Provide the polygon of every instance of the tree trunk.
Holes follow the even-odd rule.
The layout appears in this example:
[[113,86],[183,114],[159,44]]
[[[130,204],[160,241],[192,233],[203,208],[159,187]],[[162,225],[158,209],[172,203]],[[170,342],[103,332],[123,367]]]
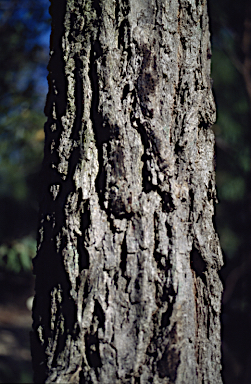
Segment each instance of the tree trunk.
[[37,255],[34,261],[34,271],[36,275],[36,292],[33,311],[32,355],[36,382],[57,383],[142,383],[166,384],[221,383],[220,314],[222,285],[218,273],[222,265],[222,256],[214,224],[214,205],[216,201],[214,164],[214,136],[211,127],[215,120],[215,107],[211,90],[210,61],[211,57],[206,0],[52,0],[51,10],[52,18],[51,55],[49,66],[49,91],[45,110],[48,117],[45,127],[44,190],[41,205]]

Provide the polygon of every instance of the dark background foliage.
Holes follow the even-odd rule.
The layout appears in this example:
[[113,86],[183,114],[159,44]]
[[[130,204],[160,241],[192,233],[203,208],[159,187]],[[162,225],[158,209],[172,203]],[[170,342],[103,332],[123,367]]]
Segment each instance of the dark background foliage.
[[251,334],[250,330],[251,316],[251,253],[250,248],[251,208],[251,111],[251,4],[249,0],[243,0],[236,2],[225,0],[214,1],[210,0],[209,5],[211,20],[212,42],[213,51],[212,62],[212,75],[218,114],[217,121],[215,125],[217,162],[216,177],[219,203],[216,209],[216,222],[225,258],[225,265],[222,271],[224,288],[222,318],[223,376],[226,384],[242,383],[247,384],[251,382]]
[[[45,120],[43,112],[47,90],[46,69],[49,56],[49,35],[50,31],[49,0],[0,0],[0,199],[0,361],[0,383],[14,382],[23,383],[32,382],[28,340],[29,320],[31,316],[26,307],[26,299],[32,295],[33,278],[31,268],[31,260],[35,253],[38,204],[40,187],[39,182],[39,174],[43,153],[43,127]],[[225,384],[251,383],[251,254],[250,247],[251,237],[249,233],[251,226],[251,65],[251,9],[250,0],[241,0],[237,2],[227,0],[209,1],[212,37],[212,71],[213,85],[217,106],[217,122],[213,128],[216,136],[217,185],[219,203],[216,208],[216,224],[225,258],[225,265],[221,272],[224,285],[222,320],[223,376]],[[18,349],[20,353],[14,353]]]

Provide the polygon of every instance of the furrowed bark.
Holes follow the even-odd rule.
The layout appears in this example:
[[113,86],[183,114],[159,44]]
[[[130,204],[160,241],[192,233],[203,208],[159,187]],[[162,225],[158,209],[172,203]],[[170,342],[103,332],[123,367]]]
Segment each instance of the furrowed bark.
[[51,53],[49,67],[49,91],[45,110],[48,117],[45,127],[44,190],[40,211],[38,250],[34,263],[36,290],[33,312],[32,350],[35,382],[58,383],[176,383],[221,383],[220,314],[222,285],[218,273],[223,263],[218,237],[213,224],[216,199],[214,161],[214,137],[211,127],[215,120],[215,106],[211,90],[210,67],[211,55],[206,1],[180,0],[52,0],[51,10],[52,20]]

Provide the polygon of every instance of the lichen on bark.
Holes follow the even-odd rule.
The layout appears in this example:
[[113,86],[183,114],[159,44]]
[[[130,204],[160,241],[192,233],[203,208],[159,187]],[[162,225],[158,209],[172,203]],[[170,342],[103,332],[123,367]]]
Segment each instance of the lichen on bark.
[[221,383],[220,340],[220,307],[222,287],[218,273],[222,265],[222,257],[218,238],[213,224],[214,208],[216,201],[214,161],[214,137],[211,127],[215,119],[215,107],[211,90],[208,19],[206,2],[187,0],[99,0],[52,0],[51,10],[53,31],[51,41],[51,56],[49,66],[49,90],[46,108],[47,115],[44,165],[44,198],[41,204],[38,250],[34,265],[36,277],[36,293],[33,311],[32,353],[36,382],[113,383]]

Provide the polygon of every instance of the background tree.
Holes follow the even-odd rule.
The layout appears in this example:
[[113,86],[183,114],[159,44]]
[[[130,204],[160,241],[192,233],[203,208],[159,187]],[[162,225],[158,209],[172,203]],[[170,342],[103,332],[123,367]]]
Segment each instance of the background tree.
[[33,317],[32,351],[36,382],[142,382],[194,382],[221,383],[220,342],[220,325],[219,318],[222,286],[218,274],[222,261],[218,238],[213,225],[214,205],[216,201],[214,171],[214,136],[210,127],[215,119],[215,108],[211,91],[210,68],[211,49],[209,40],[207,7],[205,2],[170,1],[88,1],[54,1],[51,6],[52,22],[51,52],[49,81],[50,87],[46,108],[48,119],[45,128],[44,186],[39,229],[38,252],[34,262],[36,277],[36,292]]

